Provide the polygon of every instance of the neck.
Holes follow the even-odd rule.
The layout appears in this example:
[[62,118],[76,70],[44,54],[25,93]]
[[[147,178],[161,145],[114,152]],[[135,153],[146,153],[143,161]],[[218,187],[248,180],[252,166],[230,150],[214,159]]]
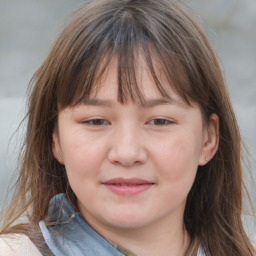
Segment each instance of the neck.
[[118,229],[109,227],[109,226],[103,229],[102,228],[98,229],[96,222],[91,226],[107,239],[112,242],[119,245],[132,252],[138,256],[153,256],[157,255],[168,256],[184,256],[188,248],[190,243],[190,239],[189,235],[184,228],[183,221],[182,219],[179,221],[177,221],[166,226],[166,222],[160,223],[156,226],[149,226],[141,228],[135,229]]
[[150,235],[142,237],[135,234],[135,236],[121,237],[125,240],[118,239],[117,243],[123,247],[134,253],[135,255],[140,256],[153,256],[157,255],[166,256],[185,256],[185,255],[190,243],[190,238],[186,230],[184,229],[180,232],[173,232],[170,236],[170,233],[159,233],[155,232]]

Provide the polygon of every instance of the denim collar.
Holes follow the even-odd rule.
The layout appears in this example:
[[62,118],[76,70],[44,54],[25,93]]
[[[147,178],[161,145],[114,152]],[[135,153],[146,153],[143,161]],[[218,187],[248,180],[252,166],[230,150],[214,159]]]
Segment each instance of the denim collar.
[[43,236],[49,248],[55,256],[68,256],[72,255],[79,256],[93,256],[97,255],[112,256],[124,256],[124,254],[117,250],[112,244],[90,227],[78,213],[74,211],[72,207],[64,194],[58,194],[51,199],[49,206],[48,212],[48,216],[45,221],[40,221],[39,225]]

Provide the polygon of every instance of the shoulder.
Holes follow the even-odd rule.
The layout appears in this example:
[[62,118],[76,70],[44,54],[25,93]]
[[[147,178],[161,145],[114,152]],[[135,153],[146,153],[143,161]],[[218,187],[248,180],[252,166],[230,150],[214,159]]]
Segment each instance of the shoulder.
[[5,235],[0,235],[0,255],[11,256],[42,256],[42,255],[38,250],[36,247],[26,235],[22,234],[9,234]]

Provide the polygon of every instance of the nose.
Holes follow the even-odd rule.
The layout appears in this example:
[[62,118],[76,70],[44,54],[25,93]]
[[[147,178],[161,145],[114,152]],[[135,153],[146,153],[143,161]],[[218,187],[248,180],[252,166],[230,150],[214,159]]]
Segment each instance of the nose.
[[126,128],[127,129],[121,129],[120,131],[116,131],[113,137],[112,138],[112,145],[109,151],[108,156],[109,161],[114,164],[120,165],[126,167],[130,167],[136,165],[140,165],[146,162],[148,155],[147,157],[147,152],[143,142],[143,139],[141,135],[138,131],[139,130]]

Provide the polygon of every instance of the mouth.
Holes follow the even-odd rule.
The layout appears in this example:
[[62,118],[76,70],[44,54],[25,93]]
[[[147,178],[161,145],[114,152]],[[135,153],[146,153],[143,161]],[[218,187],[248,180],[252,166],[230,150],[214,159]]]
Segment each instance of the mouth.
[[139,194],[151,188],[155,183],[145,180],[135,178],[129,179],[119,178],[115,178],[102,183],[105,186],[112,192],[118,195],[126,196],[130,196]]

